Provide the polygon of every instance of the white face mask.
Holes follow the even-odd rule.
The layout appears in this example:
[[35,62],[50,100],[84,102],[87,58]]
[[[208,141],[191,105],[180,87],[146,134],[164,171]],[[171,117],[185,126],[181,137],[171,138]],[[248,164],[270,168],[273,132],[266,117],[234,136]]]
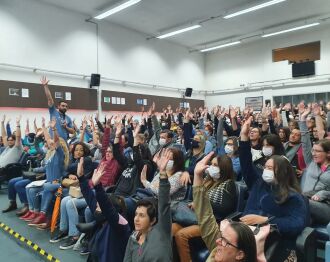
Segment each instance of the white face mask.
[[267,183],[272,183],[274,180],[274,172],[272,170],[264,169],[263,172],[262,176],[263,180]]
[[162,138],[159,139],[159,144],[160,146],[164,146],[166,143],[166,139]]
[[219,179],[220,177],[220,171],[219,167],[217,167],[212,165],[206,169],[206,171],[210,176],[211,178],[215,179]]
[[226,154],[230,154],[233,153],[234,149],[233,150],[233,146],[226,145],[224,149]]
[[270,147],[266,147],[264,145],[262,149],[263,155],[267,157],[272,156],[273,152],[273,149]]
[[166,171],[171,171],[172,170],[174,165],[174,161],[173,160],[169,160],[166,166]]

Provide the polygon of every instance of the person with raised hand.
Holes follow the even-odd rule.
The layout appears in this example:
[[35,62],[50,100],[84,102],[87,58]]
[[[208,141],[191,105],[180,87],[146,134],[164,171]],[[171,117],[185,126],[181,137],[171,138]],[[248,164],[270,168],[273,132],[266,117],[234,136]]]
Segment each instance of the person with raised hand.
[[78,174],[81,190],[84,197],[85,198],[90,210],[96,219],[97,228],[91,243],[92,248],[89,261],[110,262],[122,262],[124,258],[126,246],[130,235],[131,230],[125,217],[125,206],[123,200],[112,195],[108,196],[105,192],[101,183],[102,177],[105,174],[104,169],[101,168],[95,171],[91,181],[95,190],[95,194],[88,184],[88,182],[84,174],[84,159],[81,157],[78,167]]
[[[68,111],[68,105],[66,101],[62,100],[61,99],[58,103],[58,109],[55,108],[53,98],[48,86],[49,81],[46,76],[43,76],[40,80],[41,83],[44,88],[45,94],[47,98],[50,116],[50,119],[56,118],[56,126],[59,137],[62,137],[65,141],[69,138],[69,134],[74,134],[75,132],[74,127],[73,129],[72,121],[70,117],[66,115],[67,109]],[[53,136],[53,132],[51,130],[50,132],[51,136]]]
[[[243,215],[240,220],[248,225],[261,224],[269,222],[276,225],[281,235],[282,243],[286,243],[289,251],[295,249],[295,239],[309,223],[309,213],[304,199],[300,192],[300,188],[294,171],[288,159],[284,156],[276,153],[276,148],[267,145],[267,147],[272,149],[273,153],[268,156],[263,167],[261,168],[256,167],[252,161],[251,147],[248,138],[248,131],[252,120],[251,116],[244,124],[241,130],[241,138],[239,150],[239,154],[242,170],[242,175],[249,190],[249,195]],[[285,258],[288,256],[283,247],[283,253],[277,256]],[[264,140],[264,147],[266,146]]]
[[145,199],[138,201],[134,219],[135,230],[129,239],[126,249],[124,261],[127,262],[137,262],[148,261],[167,262],[172,261],[172,247],[171,224],[170,197],[170,185],[166,171],[166,168],[171,157],[169,150],[166,150],[158,162],[160,171],[159,180],[158,211],[153,201]]
[[[8,136],[4,125],[6,118],[5,114],[1,121],[1,133],[3,140],[4,146],[5,148],[0,155],[0,180],[2,181],[9,180],[9,184],[8,197],[10,202],[8,207],[1,212],[8,212],[17,209],[16,198],[16,191],[14,187],[16,183],[20,181],[20,178],[15,178],[5,173],[5,168],[8,164],[17,163],[19,160],[23,152],[23,148],[21,140],[21,133],[20,124],[21,116],[17,117],[16,122],[16,131],[15,135]],[[26,194],[25,196],[24,192],[20,198],[20,199],[23,204],[27,204]]]
[[327,224],[330,220],[330,189],[330,141],[327,139],[321,139],[312,145],[308,128],[306,123],[306,119],[312,109],[309,107],[305,108],[302,104],[299,108],[300,117],[299,126],[302,136],[302,142],[304,159],[307,165],[307,167],[303,175],[302,184],[301,186],[303,194],[307,196],[309,200],[309,204],[312,220],[313,223],[320,224]]
[[207,260],[210,262],[234,262],[239,261],[252,262],[256,262],[256,242],[252,230],[246,225],[239,222],[229,222],[227,225],[220,228],[214,216],[209,198],[206,190],[203,185],[204,181],[203,177],[204,173],[210,166],[209,164],[215,152],[211,152],[200,161],[196,165],[194,173],[193,191],[194,207],[200,229],[201,236],[211,254]]

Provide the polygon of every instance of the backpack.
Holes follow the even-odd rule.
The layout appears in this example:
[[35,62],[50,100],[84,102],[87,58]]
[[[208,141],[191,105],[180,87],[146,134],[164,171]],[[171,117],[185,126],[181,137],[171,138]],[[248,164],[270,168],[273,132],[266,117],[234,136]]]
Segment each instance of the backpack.
[[135,193],[138,186],[140,177],[139,178],[138,171],[136,165],[132,165],[134,166],[128,166],[122,173],[118,180],[114,194],[126,197],[133,195]]

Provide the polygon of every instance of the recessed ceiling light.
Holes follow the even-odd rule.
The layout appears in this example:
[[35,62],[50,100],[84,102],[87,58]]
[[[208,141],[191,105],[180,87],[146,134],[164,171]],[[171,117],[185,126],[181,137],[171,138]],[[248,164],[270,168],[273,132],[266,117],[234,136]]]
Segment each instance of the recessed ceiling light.
[[173,36],[179,34],[189,31],[196,29],[201,27],[202,26],[198,24],[196,25],[195,25],[187,27],[177,30],[170,32],[156,37],[159,39],[161,39]]
[[227,19],[234,17],[251,12],[260,9],[276,4],[286,1],[287,0],[274,0],[270,1],[254,6],[240,11],[227,15],[222,18]]
[[140,2],[142,0],[131,0],[123,2],[122,2],[119,4],[105,11],[104,11],[98,15],[94,17],[94,18],[99,20],[104,18],[121,11],[131,6]]
[[200,50],[200,52],[206,52],[222,48],[231,46],[236,45],[241,43],[241,41],[235,41],[237,42],[233,42],[217,46],[213,47]]

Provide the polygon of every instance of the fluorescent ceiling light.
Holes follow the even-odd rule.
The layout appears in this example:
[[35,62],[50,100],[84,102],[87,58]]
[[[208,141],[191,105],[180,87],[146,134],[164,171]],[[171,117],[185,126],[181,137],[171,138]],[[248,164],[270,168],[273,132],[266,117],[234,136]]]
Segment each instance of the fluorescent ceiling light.
[[230,46],[236,45],[241,43],[241,41],[235,41],[237,42],[233,42],[217,46],[213,47],[200,50],[200,52],[206,52],[211,51],[213,50],[222,48]]
[[142,0],[130,0],[125,2],[124,2],[114,7],[111,7],[111,9],[107,10],[96,16],[94,18],[99,20],[116,13],[131,6],[140,2]]
[[286,1],[287,0],[274,0],[270,1],[254,6],[237,12],[227,15],[222,18],[227,19],[234,17],[247,13],[258,10],[259,9],[263,8],[279,3]]
[[192,30],[196,29],[201,27],[201,25],[195,25],[191,26],[181,29],[168,33],[161,35],[156,38],[161,39],[169,37],[182,33]]
[[285,33],[298,30],[311,27],[321,24],[317,22],[318,23],[314,23],[301,26],[292,28],[290,29],[280,31],[272,33],[262,35],[262,37],[268,37],[276,35]]

